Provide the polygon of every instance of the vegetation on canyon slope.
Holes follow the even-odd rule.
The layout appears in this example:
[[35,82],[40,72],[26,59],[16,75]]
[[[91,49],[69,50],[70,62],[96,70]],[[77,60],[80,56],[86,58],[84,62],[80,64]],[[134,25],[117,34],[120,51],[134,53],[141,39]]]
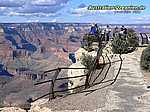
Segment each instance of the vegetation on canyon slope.
[[119,35],[115,37],[114,38],[112,42],[112,49],[114,53],[119,54],[125,54],[133,51],[137,48],[135,47],[138,47],[139,43],[137,36],[134,30],[132,29],[128,29],[128,31],[127,35],[122,34],[124,35]]
[[141,58],[141,62],[140,62],[142,69],[146,70],[150,72],[150,45],[145,49],[144,50],[142,53]]

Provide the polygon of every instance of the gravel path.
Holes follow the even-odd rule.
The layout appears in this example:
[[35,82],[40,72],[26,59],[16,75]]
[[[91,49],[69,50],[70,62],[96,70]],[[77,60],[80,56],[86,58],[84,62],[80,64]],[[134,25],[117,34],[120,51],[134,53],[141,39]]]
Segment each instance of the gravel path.
[[[123,63],[123,66],[119,77],[117,81],[112,88],[108,90],[108,94],[106,96],[107,102],[106,100],[105,106],[101,110],[105,112],[105,111],[108,112],[150,112],[150,97],[149,99],[150,94],[149,90],[147,90],[145,85],[144,78],[143,74],[141,72],[139,63],[140,61],[140,53],[138,50],[133,53],[124,55],[123,56],[125,59]],[[115,71],[117,70],[118,66],[118,64],[116,64],[115,67]]]

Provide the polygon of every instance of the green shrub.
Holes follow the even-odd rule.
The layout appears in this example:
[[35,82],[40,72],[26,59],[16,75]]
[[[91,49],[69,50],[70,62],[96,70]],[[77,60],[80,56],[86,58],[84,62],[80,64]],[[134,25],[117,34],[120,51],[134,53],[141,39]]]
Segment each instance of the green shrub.
[[116,37],[114,37],[114,41],[113,39],[112,44],[113,52],[117,54],[122,54],[132,52],[136,49],[137,46],[138,48],[139,42],[139,41],[135,31],[132,29],[128,29],[127,34],[128,35],[122,34],[121,34]]
[[82,57],[81,64],[82,64],[89,69],[91,69],[91,67],[94,67],[92,66],[94,62],[94,58],[90,55],[85,55],[85,53]]
[[97,42],[97,37],[95,35],[85,34],[83,37],[83,41],[87,44],[83,45],[82,44],[82,48],[84,48],[88,51],[90,52],[92,49],[92,44],[93,42]]
[[116,54],[123,54],[128,52],[128,49],[129,45],[125,37],[124,36],[120,37],[118,36],[119,37],[115,37],[112,42],[112,51]]
[[93,46],[85,46],[84,49],[89,52],[91,52],[93,50],[92,47]]
[[133,49],[137,49],[135,48],[139,46],[139,41],[135,31],[134,30],[130,28],[129,30],[128,28],[127,42],[128,40],[129,47],[132,47]]
[[95,42],[97,42],[97,37],[94,35],[86,34],[83,36],[83,40],[84,40],[90,43]]
[[140,62],[142,69],[150,71],[150,45],[144,50],[143,51],[141,57],[141,61]]

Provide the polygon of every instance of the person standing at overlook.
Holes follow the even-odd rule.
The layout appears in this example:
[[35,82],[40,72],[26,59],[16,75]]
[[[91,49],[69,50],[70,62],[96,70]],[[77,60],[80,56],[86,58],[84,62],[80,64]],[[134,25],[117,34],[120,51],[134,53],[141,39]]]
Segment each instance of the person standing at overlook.
[[93,24],[91,28],[90,33],[91,35],[95,35],[95,37],[98,33],[98,28],[97,24]]
[[126,29],[123,25],[120,29],[119,36],[121,37],[123,34],[126,38],[128,32],[127,31],[127,27]]
[[106,36],[106,41],[109,41],[111,34],[111,29],[109,25],[108,24],[105,30]]
[[119,35],[119,28],[116,26],[113,31],[113,37],[115,37]]

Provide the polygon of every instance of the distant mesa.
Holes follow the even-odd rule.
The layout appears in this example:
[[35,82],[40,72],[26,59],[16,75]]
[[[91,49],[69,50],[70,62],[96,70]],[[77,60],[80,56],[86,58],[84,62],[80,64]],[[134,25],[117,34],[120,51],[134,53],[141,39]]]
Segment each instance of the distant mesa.
[[71,35],[69,38],[70,41],[73,42],[78,42],[80,38],[76,36]]
[[[5,34],[6,34],[5,38],[11,42],[13,46],[14,46],[18,49],[25,49],[29,51],[34,52],[37,50],[36,46],[30,43],[22,36],[14,29],[9,28],[5,27],[4,30]],[[16,36],[17,36],[21,39],[21,43],[19,44],[22,44],[22,47],[19,46],[16,40]]]

